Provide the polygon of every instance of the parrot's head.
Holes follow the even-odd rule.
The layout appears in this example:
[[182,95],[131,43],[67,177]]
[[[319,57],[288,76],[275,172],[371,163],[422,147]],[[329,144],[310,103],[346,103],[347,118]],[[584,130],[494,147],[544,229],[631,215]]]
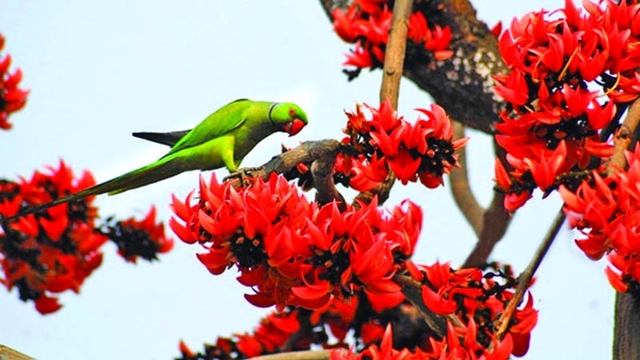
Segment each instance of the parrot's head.
[[281,131],[287,132],[291,136],[295,135],[301,131],[303,127],[307,125],[308,121],[306,113],[297,105],[292,103],[282,102],[284,103],[274,103],[269,110],[269,120]]

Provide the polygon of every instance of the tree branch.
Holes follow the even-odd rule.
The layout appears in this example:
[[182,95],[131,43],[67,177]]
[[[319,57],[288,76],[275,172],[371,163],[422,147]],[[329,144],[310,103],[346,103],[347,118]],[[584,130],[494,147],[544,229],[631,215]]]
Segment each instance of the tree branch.
[[[243,168],[237,172],[248,173],[253,177],[260,178],[266,181],[273,172],[280,174],[285,174],[294,170],[298,164],[305,163],[311,163],[310,169],[313,180],[314,186],[317,191],[317,199],[320,204],[325,204],[334,200],[344,202],[342,195],[337,191],[333,179],[333,172],[335,159],[340,149],[340,142],[333,139],[326,139],[328,140],[307,141],[295,148],[273,157],[270,161],[257,168]],[[237,179],[239,186],[241,182]]]
[[[449,47],[454,53],[453,57],[444,61],[437,61],[420,45],[408,42],[403,74],[419,87],[429,93],[439,105],[443,106],[449,115],[464,124],[490,134],[494,132],[493,126],[498,120],[498,113],[506,104],[495,96],[492,89],[494,84],[491,75],[509,72],[501,59],[497,40],[486,24],[478,19],[474,8],[468,0],[437,0],[432,7],[442,6],[442,10],[435,14],[431,12],[423,12],[428,22],[450,27],[452,31],[452,40]],[[332,10],[340,0],[320,0],[326,12]]]
[[504,207],[504,195],[494,191],[494,196],[488,209],[484,212],[483,219],[482,230],[475,246],[467,258],[462,266],[463,268],[470,267],[477,267],[487,263],[489,257],[496,245],[503,237],[510,223],[512,217]]
[[[457,161],[460,167],[451,171],[449,178],[453,197],[458,207],[475,232],[476,236],[480,237],[483,227],[482,221],[485,211],[479,204],[470,186],[466,157],[466,148],[464,147],[457,150],[458,156]],[[465,134],[465,126],[457,121],[453,121],[453,132],[454,140],[463,138]]]
[[[616,293],[615,308],[613,356],[614,359],[635,359],[640,358],[640,300],[637,293]],[[621,126],[614,136],[615,153],[612,157],[607,169],[608,174],[610,175],[626,167],[626,160],[624,157],[624,151],[628,149],[631,143],[632,136],[638,129],[638,125],[640,121],[640,97],[628,108],[627,114]]]
[[0,359],[5,360],[34,360],[33,358],[24,354],[4,345],[0,345]]
[[[380,104],[389,100],[393,109],[397,111],[400,83],[402,76],[405,57],[405,53],[407,41],[408,21],[412,8],[413,0],[396,0],[394,5],[393,12],[392,23],[385,54],[384,68],[380,93]],[[369,203],[376,195],[380,204],[384,203],[388,198],[392,187],[396,178],[391,170],[384,181],[372,190],[359,193],[354,200],[353,205],[358,207],[360,202]]]
[[[477,18],[476,12],[469,0],[439,0],[444,9],[437,23],[448,25],[453,33],[450,47],[454,52],[453,57],[445,61],[434,61],[427,66],[410,58],[405,69],[405,75],[430,94],[439,105],[443,106],[450,116],[466,125],[487,133],[494,133],[493,125],[498,121],[498,113],[505,105],[504,101],[494,96],[492,75],[508,72],[499,52],[497,40],[486,24]],[[428,21],[432,21],[430,14],[424,14]]]
[[512,317],[516,309],[523,299],[525,292],[528,288],[534,275],[556,237],[565,219],[562,209],[556,217],[552,225],[544,239],[540,245],[526,269],[520,275],[518,279],[518,286],[513,296],[502,314],[498,320],[499,327],[495,337],[501,340],[511,322]]
[[407,43],[408,23],[413,4],[413,0],[396,0],[393,9],[392,23],[385,53],[384,68],[382,82],[380,92],[380,104],[389,100],[393,109],[397,111],[400,83],[402,78],[406,47]]
[[631,293],[616,293],[615,308],[613,346],[613,360],[619,360],[636,359],[640,358],[640,346],[639,342],[640,336],[640,303],[636,295]]
[[299,351],[289,352],[267,355],[259,356],[251,358],[251,360],[329,360],[331,352],[330,350],[317,350],[313,351]]
[[423,285],[408,276],[396,274],[393,278],[394,281],[402,286],[402,292],[406,297],[419,311],[428,327],[442,339],[446,333],[446,318],[436,314],[427,307],[422,300],[421,289]]
[[[474,248],[465,261],[462,267],[477,267],[487,263],[489,257],[496,245],[503,237],[511,222],[512,216],[504,207],[504,194],[494,190],[492,200],[488,208],[484,211],[482,225],[478,240]],[[506,153],[494,142],[494,151],[497,157],[502,160],[506,158]]]

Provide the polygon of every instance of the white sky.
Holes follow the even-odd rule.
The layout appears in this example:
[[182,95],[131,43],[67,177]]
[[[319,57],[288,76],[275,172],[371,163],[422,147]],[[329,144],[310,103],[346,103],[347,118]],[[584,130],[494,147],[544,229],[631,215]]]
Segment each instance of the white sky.
[[[381,73],[365,71],[354,83],[347,83],[340,67],[348,47],[336,37],[317,1],[282,0],[262,1],[150,1],[117,0],[97,2],[74,0],[55,1],[3,0],[0,31],[7,39],[6,49],[24,71],[24,86],[32,90],[26,109],[13,117],[14,130],[0,133],[0,149],[4,155],[2,177],[26,176],[48,164],[56,165],[61,157],[76,170],[91,169],[99,182],[154,160],[167,149],[129,136],[133,131],[169,131],[190,128],[216,108],[236,98],[298,101],[309,114],[310,125],[294,139],[279,134],[264,142],[244,160],[244,166],[259,165],[278,152],[281,141],[294,147],[299,141],[338,137],[345,120],[343,109],[352,110],[356,101],[376,104]],[[32,305],[19,302],[17,294],[0,290],[0,342],[40,359],[166,359],[178,356],[177,342],[182,338],[195,350],[218,337],[251,330],[266,311],[251,307],[241,296],[247,290],[236,283],[233,272],[221,277],[212,277],[193,255],[198,248],[177,242],[174,250],[154,264],[125,265],[108,246],[104,263],[84,284],[81,295],[63,294],[64,309],[43,318]],[[600,359],[610,357],[614,293],[604,277],[603,264],[588,261],[572,242],[576,234],[563,230],[540,269],[533,291],[540,318],[526,359]],[[461,264],[476,239],[452,202],[447,187],[431,191],[415,184],[395,187],[388,206],[410,197],[423,206],[424,215],[423,235],[413,259],[430,264],[437,259]],[[518,213],[507,234],[494,253],[493,258],[512,263],[517,271],[523,270],[561,204],[553,196],[544,202],[534,200]],[[168,221],[170,193],[182,198],[198,184],[197,171],[119,196],[97,198],[102,215],[142,216],[152,203],[158,205],[160,218]],[[485,204],[491,198],[493,160],[488,138],[473,132],[468,151],[473,190]],[[563,5],[563,0],[531,1],[475,0],[479,15],[491,25],[502,19],[506,27],[512,17],[543,6],[551,10]],[[427,106],[430,98],[410,83],[403,82],[399,111],[411,120],[418,115],[410,109]]]

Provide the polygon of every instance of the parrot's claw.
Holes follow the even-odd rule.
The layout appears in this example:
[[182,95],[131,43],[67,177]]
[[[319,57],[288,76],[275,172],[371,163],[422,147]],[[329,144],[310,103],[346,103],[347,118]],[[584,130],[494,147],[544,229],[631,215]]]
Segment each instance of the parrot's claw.
[[239,169],[238,170],[231,173],[222,180],[225,181],[233,179],[239,179],[240,183],[240,186],[243,187],[249,184],[247,180],[246,181],[247,177],[252,178],[253,177],[251,173],[253,171],[257,171],[261,169],[260,167],[253,167],[249,168],[245,168]]

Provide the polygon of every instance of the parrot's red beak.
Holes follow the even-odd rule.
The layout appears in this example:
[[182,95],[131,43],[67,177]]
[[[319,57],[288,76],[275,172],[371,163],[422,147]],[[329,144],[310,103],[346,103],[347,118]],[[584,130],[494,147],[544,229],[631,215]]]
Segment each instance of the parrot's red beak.
[[285,125],[284,127],[284,131],[290,134],[289,135],[289,136],[293,136],[300,132],[305,125],[305,123],[299,119],[297,118],[292,121],[292,122]]

